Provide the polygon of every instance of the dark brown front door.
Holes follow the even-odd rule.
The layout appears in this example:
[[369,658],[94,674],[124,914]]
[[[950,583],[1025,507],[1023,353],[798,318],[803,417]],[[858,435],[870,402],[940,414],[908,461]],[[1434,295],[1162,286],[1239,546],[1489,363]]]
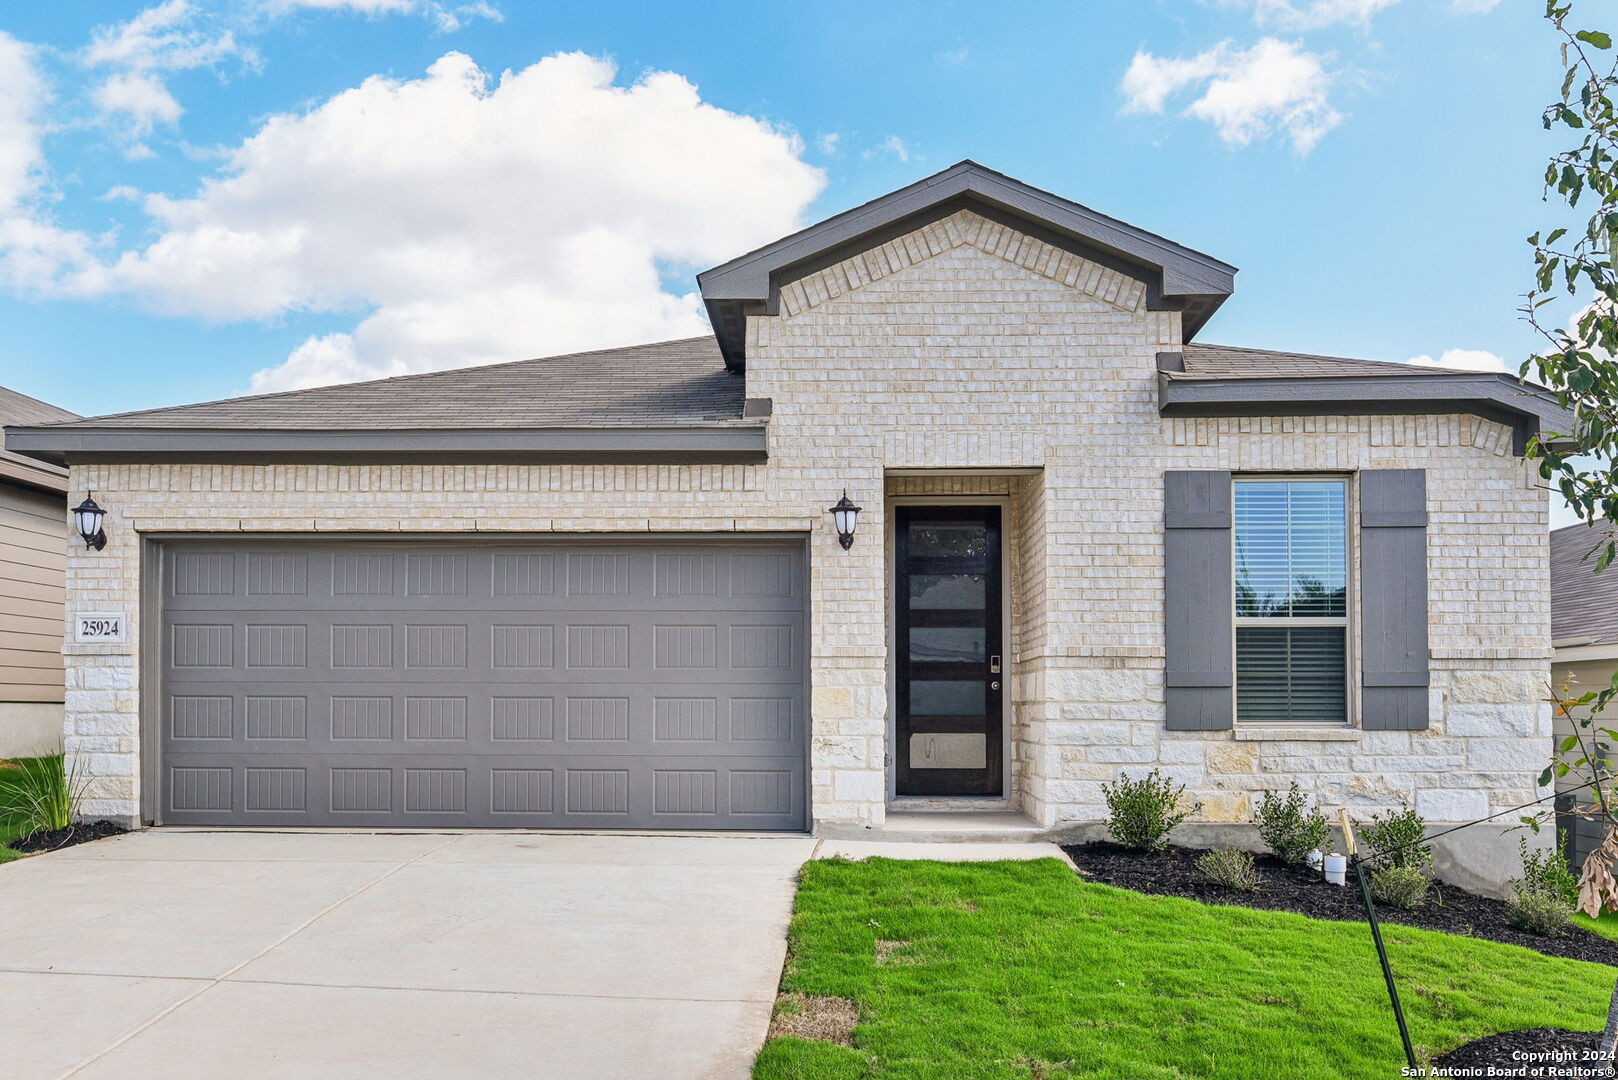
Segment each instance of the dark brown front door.
[[898,795],[993,796],[1002,794],[1001,522],[998,506],[905,506],[896,509],[896,702],[897,706],[896,789]]

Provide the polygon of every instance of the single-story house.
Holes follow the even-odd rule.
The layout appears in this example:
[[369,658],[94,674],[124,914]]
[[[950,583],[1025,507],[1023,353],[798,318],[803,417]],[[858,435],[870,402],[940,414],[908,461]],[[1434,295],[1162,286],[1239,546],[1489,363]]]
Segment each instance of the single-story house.
[[[1158,766],[1202,802],[1195,832],[1211,840],[1245,828],[1259,791],[1296,781],[1324,807],[1370,811],[1410,802],[1433,823],[1467,821],[1534,798],[1550,744],[1547,492],[1523,454],[1530,435],[1569,426],[1553,396],[1510,377],[1207,344],[1198,336],[1235,289],[1230,264],[967,161],[697,275],[713,334],[679,341],[9,429],[8,447],[70,467],[73,493],[105,508],[105,549],[76,545],[69,560],[67,743],[93,776],[92,812],[150,824],[866,830],[908,811],[1017,812],[1045,831],[1090,828],[1104,817],[1103,782]],[[1514,871],[1516,838],[1490,826],[1445,842],[1451,873],[1496,881]]]
[[[66,555],[68,470],[63,466],[0,448],[0,759],[54,751],[62,741],[64,685],[62,649]],[[32,425],[79,419],[76,414],[0,386],[0,425]]]
[[[1618,672],[1618,565],[1597,574],[1597,558],[1612,535],[1611,524],[1579,523],[1550,532],[1553,657],[1551,683],[1556,697],[1567,702],[1609,686]],[[1562,843],[1572,865],[1579,866],[1600,841],[1605,827],[1598,819],[1564,816]],[[1618,704],[1603,712],[1595,728],[1579,728],[1575,720],[1591,716],[1588,708],[1553,709],[1555,736],[1559,742],[1576,731],[1611,742],[1599,733],[1599,727],[1618,728]],[[1590,802],[1593,793],[1585,786],[1590,774],[1579,769],[1556,781],[1557,790],[1583,802]]]

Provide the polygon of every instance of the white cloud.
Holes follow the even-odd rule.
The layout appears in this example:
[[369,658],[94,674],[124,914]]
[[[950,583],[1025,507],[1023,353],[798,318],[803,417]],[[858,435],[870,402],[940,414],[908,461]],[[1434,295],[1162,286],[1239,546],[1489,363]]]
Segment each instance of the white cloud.
[[964,63],[970,58],[970,45],[962,45],[955,48],[938,52],[934,54],[935,61],[946,66],[956,66]]
[[160,5],[144,10],[128,22],[97,27],[84,54],[84,62],[90,66],[114,66],[137,71],[177,71],[212,66],[241,52],[231,31],[212,33],[193,25],[202,13],[186,0],[167,0]]
[[1461,14],[1483,14],[1492,11],[1502,0],[1452,0],[1452,9]]
[[28,255],[29,285],[56,296],[132,296],[156,311],[221,320],[268,319],[299,312],[357,312],[354,330],[310,338],[283,364],[254,376],[254,389],[266,390],[507,360],[569,350],[701,333],[705,327],[698,301],[664,290],[660,276],[717,262],[793,231],[825,182],[821,172],[802,161],[799,140],[759,120],[713,107],[680,75],[653,71],[629,86],[616,86],[611,61],[562,53],[492,81],[469,57],[452,51],[416,80],[374,77],[302,114],[274,115],[189,197],[148,196],[143,204],[159,236],[147,246],[97,259],[94,243],[75,234],[32,238],[26,252],[0,244],[7,264]]
[[[1251,7],[1255,21],[1262,26],[1272,26],[1291,31],[1308,31],[1336,25],[1351,25],[1363,29],[1368,28],[1374,16],[1400,2],[1400,0],[1280,0],[1235,0],[1239,5]],[[1456,0],[1461,3],[1477,0]]]
[[503,21],[503,13],[485,0],[476,0],[461,4],[447,4],[432,0],[266,0],[264,8],[270,15],[285,15],[302,9],[344,12],[372,17],[395,15],[419,15],[431,20],[440,32],[452,33],[461,29],[471,20],[481,18],[497,22]]
[[[259,64],[256,50],[239,45],[231,31],[208,29],[209,17],[186,0],[170,0],[142,11],[127,22],[97,27],[81,57],[86,67],[114,70],[91,90],[90,98],[104,119],[123,119],[127,137],[138,138],[150,133],[157,124],[174,125],[183,111],[163,80],[166,73],[212,67],[234,57],[250,67]],[[149,147],[132,147],[129,157],[153,157]]]
[[1223,142],[1241,147],[1276,133],[1285,133],[1299,154],[1307,154],[1343,117],[1326,99],[1333,78],[1325,67],[1325,57],[1304,50],[1301,45],[1267,37],[1245,50],[1226,41],[1192,57],[1165,58],[1138,50],[1121,83],[1126,113],[1162,113],[1170,100],[1194,89],[1201,92],[1185,109],[1183,114],[1212,122]]
[[1453,348],[1445,350],[1436,360],[1430,355],[1422,355],[1411,358],[1408,363],[1417,366],[1492,372],[1504,372],[1508,370],[1503,358],[1486,350],[1464,349]]
[[898,136],[890,135],[875,146],[862,152],[862,158],[871,159],[884,154],[891,155],[903,163],[909,163],[913,150]]
[[43,160],[40,135],[40,114],[49,96],[45,81],[37,65],[35,49],[0,30],[0,216],[16,208],[36,188]]
[[839,152],[842,135],[837,132],[827,132],[818,136],[816,140],[817,147],[824,155],[831,156],[835,155]]
[[150,132],[156,123],[175,124],[182,113],[180,105],[168,91],[160,79],[150,73],[128,72],[110,77],[92,91],[92,101],[104,115],[126,115],[131,135],[142,136]]

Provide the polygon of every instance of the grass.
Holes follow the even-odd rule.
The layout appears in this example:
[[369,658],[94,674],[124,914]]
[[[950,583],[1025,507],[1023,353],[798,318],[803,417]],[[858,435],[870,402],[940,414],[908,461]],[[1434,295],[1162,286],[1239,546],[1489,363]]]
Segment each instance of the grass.
[[[16,783],[22,776],[24,765],[19,762],[0,759],[0,807],[8,803],[6,788]],[[22,857],[21,853],[15,851],[7,846],[12,841],[19,838],[23,830],[20,826],[10,826],[0,822],[0,864]]]
[[1573,920],[1576,925],[1584,927],[1595,933],[1612,940],[1618,940],[1618,913],[1607,911],[1601,914],[1599,918],[1593,918],[1582,913],[1575,914]]
[[[1059,861],[953,864],[875,860],[810,862],[802,872],[783,990],[851,999],[860,1009],[853,1048],[787,1037],[768,1041],[755,1064],[754,1080],[1019,1080],[1334,1077],[1386,1080],[1404,1063],[1368,930],[1362,925],[1145,895],[1085,882]],[[1522,948],[1389,924],[1384,929],[1414,1039],[1432,1056],[1500,1030],[1546,1026],[1600,1028],[1616,972],[1600,965],[1549,957]]]

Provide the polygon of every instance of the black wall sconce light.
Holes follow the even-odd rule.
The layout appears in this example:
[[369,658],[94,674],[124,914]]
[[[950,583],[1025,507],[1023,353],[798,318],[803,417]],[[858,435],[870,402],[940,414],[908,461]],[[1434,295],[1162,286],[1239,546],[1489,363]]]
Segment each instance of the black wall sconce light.
[[75,525],[80,535],[84,539],[87,549],[101,550],[105,547],[107,540],[103,525],[105,511],[88,494],[84,501],[72,511]]
[[845,490],[837,503],[829,508],[840,544],[846,550],[850,549],[853,543],[857,522],[857,517],[862,508],[852,503],[849,499]]

